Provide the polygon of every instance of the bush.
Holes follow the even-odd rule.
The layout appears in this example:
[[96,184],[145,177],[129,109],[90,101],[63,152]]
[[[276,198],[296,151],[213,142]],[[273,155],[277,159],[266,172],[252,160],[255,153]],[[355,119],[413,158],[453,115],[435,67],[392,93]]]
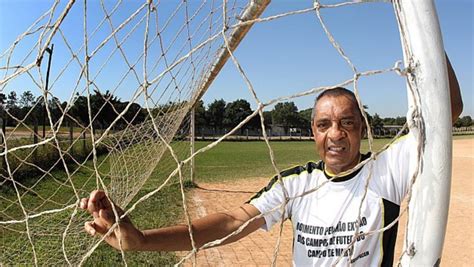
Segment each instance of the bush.
[[[42,145],[35,146],[31,148],[22,148],[7,154],[8,165],[11,175],[15,181],[28,184],[33,183],[40,177],[54,170],[64,170],[64,161],[69,169],[75,169],[85,161],[92,158],[92,144],[90,139],[79,140],[72,144],[67,140],[59,140],[59,146],[63,155],[63,159],[61,159],[58,149],[55,143],[49,143]],[[32,138],[20,138],[18,139],[8,140],[7,146],[9,150],[14,148],[33,144]],[[1,172],[4,177],[10,177],[5,160],[5,157],[0,162],[0,168]],[[98,156],[108,152],[107,148],[103,145],[97,145],[96,150]]]

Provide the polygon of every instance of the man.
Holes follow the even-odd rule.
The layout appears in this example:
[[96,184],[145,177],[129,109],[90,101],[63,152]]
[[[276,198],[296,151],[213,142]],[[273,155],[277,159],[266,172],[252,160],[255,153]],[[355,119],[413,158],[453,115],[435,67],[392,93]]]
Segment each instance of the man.
[[[306,265],[329,266],[337,262],[344,267],[351,263],[360,266],[392,266],[393,254],[397,229],[396,225],[385,231],[371,232],[385,227],[398,217],[399,206],[407,191],[415,163],[413,138],[409,135],[396,142],[374,160],[355,170],[350,171],[370,155],[360,155],[360,144],[365,132],[365,125],[354,94],[347,89],[339,88],[323,92],[317,99],[314,107],[312,126],[316,148],[322,160],[317,163],[310,163],[281,172],[281,180],[285,188],[276,177],[263,189],[247,203],[232,211],[212,214],[191,222],[197,248],[206,243],[226,236],[235,231],[249,220],[261,214],[264,216],[253,220],[239,233],[226,240],[223,244],[235,241],[260,228],[268,229],[283,218],[292,220],[294,234],[293,261],[296,266]],[[187,225],[182,225],[141,231],[135,228],[127,217],[120,222],[120,232],[117,228],[104,240],[116,249],[135,250],[176,251],[192,249]],[[85,223],[85,230],[92,235],[105,234],[115,221],[112,206],[103,191],[93,191],[89,198],[82,199],[80,207],[87,210],[93,215],[94,221]],[[462,112],[462,102],[456,78],[448,59],[448,72],[450,87],[453,122]],[[319,187],[319,189],[308,194],[304,193]],[[116,207],[119,214],[123,214],[120,208]]]

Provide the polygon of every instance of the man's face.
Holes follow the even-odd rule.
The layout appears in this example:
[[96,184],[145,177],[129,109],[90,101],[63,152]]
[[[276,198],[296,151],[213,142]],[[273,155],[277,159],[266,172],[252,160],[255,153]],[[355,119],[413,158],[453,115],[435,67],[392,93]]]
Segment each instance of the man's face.
[[312,128],[317,149],[321,159],[325,162],[326,170],[334,174],[349,170],[359,163],[360,145],[363,132],[363,128],[361,119],[357,104],[347,96],[343,95],[341,96],[324,96],[318,100],[315,109],[315,116],[313,122]]

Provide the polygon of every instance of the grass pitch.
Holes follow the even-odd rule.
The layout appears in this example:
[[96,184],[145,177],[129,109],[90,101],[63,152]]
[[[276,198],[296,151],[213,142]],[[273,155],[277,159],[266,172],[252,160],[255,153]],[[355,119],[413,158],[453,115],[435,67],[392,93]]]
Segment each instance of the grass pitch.
[[[228,180],[242,179],[254,177],[271,177],[276,174],[271,163],[269,152],[267,145],[263,142],[223,142],[219,144],[214,148],[202,154],[197,155],[195,161],[197,177],[197,181],[210,182]],[[314,141],[276,141],[270,143],[274,152],[276,164],[280,171],[296,165],[302,165],[310,161],[315,161],[319,160]],[[373,150],[379,150],[391,139],[375,139],[373,145]],[[367,139],[362,142],[361,152],[365,153],[369,150]],[[209,142],[196,142],[197,149],[209,144]]]
[[[195,160],[197,182],[213,182],[260,177],[271,177],[276,174],[271,164],[268,147],[263,141],[254,141],[252,142],[223,142],[209,151],[198,155]],[[136,210],[131,213],[132,220],[141,229],[161,227],[175,224],[183,221],[182,208],[182,201],[177,177],[174,177],[170,184],[151,198],[141,203]],[[319,160],[313,141],[296,141],[290,142],[276,141],[271,143],[277,166],[281,170],[297,165],[305,164],[306,162]],[[127,262],[132,265],[171,265],[177,260],[173,253],[139,252],[126,253]],[[156,169],[135,199],[137,199],[160,185],[176,167],[176,163],[170,158],[168,151],[163,157]],[[87,266],[113,266],[123,264],[120,253],[110,248],[106,244],[102,244],[86,262]],[[73,177],[74,183],[82,188],[80,197],[85,197],[89,191],[95,188],[95,179],[90,179],[92,174],[91,163],[86,163],[89,168],[81,167]],[[57,189],[57,184],[47,179],[35,188],[37,194],[47,196],[52,194],[58,197],[65,192],[52,193]],[[62,256],[60,249],[53,249],[51,242],[40,242],[36,244],[38,251],[58,252],[50,254],[57,256],[59,261]],[[0,226],[0,243],[6,248],[12,237],[7,234],[8,230],[2,231]],[[183,156],[189,149],[189,144],[184,142],[173,144],[174,149],[182,151]],[[41,204],[42,200],[38,199],[35,205],[35,195],[27,195],[23,198],[33,207]],[[390,140],[377,138],[374,142],[374,149],[377,150]],[[9,265],[11,259],[5,262],[4,260],[16,255],[5,255],[9,252],[5,250],[0,262]],[[106,160],[101,168],[100,173],[107,173],[110,164]],[[196,142],[197,149],[206,146],[209,142]],[[0,199],[0,208],[4,211],[8,203]],[[86,238],[85,233],[80,232],[77,241]],[[362,145],[362,151],[367,152],[367,143],[365,140]],[[15,194],[2,195],[2,197],[16,199]],[[61,171],[54,171],[56,177],[65,176],[57,173]],[[189,169],[184,171],[186,177],[189,177]],[[12,250],[18,252],[19,247]]]

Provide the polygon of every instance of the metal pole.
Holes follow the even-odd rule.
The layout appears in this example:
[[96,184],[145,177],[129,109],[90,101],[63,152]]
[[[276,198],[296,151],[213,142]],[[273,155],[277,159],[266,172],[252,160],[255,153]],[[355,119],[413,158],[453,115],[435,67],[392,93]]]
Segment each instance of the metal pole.
[[49,78],[51,63],[54,46],[54,44],[51,44],[51,48],[46,48],[46,50],[45,51],[49,53],[49,57],[48,62],[46,77],[45,90],[43,98],[44,103],[43,118],[42,117],[43,121],[42,137],[44,140],[45,136],[45,132],[46,118],[46,113],[47,97],[49,82]]
[[[402,266],[439,266],[440,264],[447,223],[450,198],[452,150],[452,133],[449,85],[447,70],[447,65],[440,28],[434,1],[430,0],[411,1],[407,0],[393,1],[399,21],[400,34],[404,53],[405,64],[410,70],[407,80],[408,102],[409,110],[407,116],[411,133],[419,143],[417,148],[418,154],[422,158],[418,163],[420,172],[414,181],[408,206],[408,221],[405,235],[404,252],[401,261]],[[418,119],[419,114],[424,116]]]

